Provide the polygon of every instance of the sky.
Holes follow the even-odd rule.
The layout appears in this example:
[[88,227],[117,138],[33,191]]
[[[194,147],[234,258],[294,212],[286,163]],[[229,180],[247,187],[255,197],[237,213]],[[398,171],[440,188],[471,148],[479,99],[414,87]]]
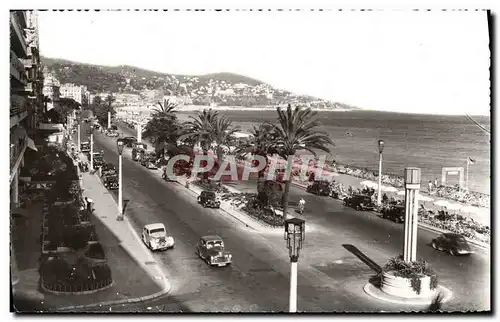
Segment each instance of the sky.
[[489,73],[490,55],[486,11],[453,12],[449,11],[385,11],[363,12],[359,11],[289,12],[188,12],[184,11],[154,12],[137,11],[88,12],[39,12],[40,51],[44,56],[100,65],[130,65],[161,72],[193,75],[220,72],[232,72],[255,78],[279,88],[369,109],[412,113],[489,115]]

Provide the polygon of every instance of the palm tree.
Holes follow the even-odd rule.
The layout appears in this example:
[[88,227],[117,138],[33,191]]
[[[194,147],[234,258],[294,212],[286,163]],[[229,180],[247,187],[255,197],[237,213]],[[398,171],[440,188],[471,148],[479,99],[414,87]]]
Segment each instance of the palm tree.
[[222,165],[224,156],[224,146],[228,146],[231,143],[233,134],[241,129],[237,126],[233,127],[231,122],[227,117],[221,116],[214,120],[213,127],[212,126],[213,136],[214,141],[216,144],[216,153],[219,167]]
[[152,109],[156,112],[152,113],[152,117],[145,126],[145,130],[143,134],[145,138],[149,138],[151,143],[155,144],[155,151],[158,156],[163,156],[164,148],[167,143],[174,144],[176,145],[180,127],[174,110],[178,105],[169,100],[165,100],[163,104],[158,102],[159,107],[155,107]]
[[176,112],[175,110],[178,106],[178,104],[174,102],[173,103],[170,99],[166,99],[162,105],[161,102],[158,102],[159,107],[153,107],[153,109],[155,112],[154,116],[155,115],[169,115]]
[[[186,140],[191,140],[201,145],[204,156],[208,155],[208,151],[210,147],[214,140],[214,125],[219,116],[218,112],[211,109],[205,109],[201,112],[198,112],[197,117],[190,116],[191,121],[185,122],[183,125],[184,130],[182,135],[180,135],[179,140],[183,141]],[[208,172],[205,172],[204,175],[205,180],[209,179],[208,178]]]
[[268,164],[268,155],[276,152],[273,146],[273,142],[275,139],[275,135],[272,124],[268,123],[261,123],[257,128],[254,124],[250,132],[251,136],[252,134],[253,139],[249,142],[240,146],[236,150],[236,155],[245,156],[248,154],[256,155],[264,157],[266,161],[266,165],[263,169],[259,171],[258,176],[259,180],[263,178]]
[[[315,150],[320,150],[327,153],[331,153],[327,145],[335,145],[327,133],[316,129],[321,124],[315,118],[317,113],[308,108],[303,109],[299,107],[292,108],[288,103],[287,110],[282,110],[279,106],[277,110],[278,118],[278,124],[273,124],[273,129],[277,137],[274,145],[277,150],[279,156],[287,160],[287,172],[291,172],[293,164],[293,158],[288,156],[294,156],[299,150],[306,150],[316,157],[317,155]],[[283,196],[283,211],[285,218],[287,217],[289,190],[292,177],[285,181],[285,188]]]

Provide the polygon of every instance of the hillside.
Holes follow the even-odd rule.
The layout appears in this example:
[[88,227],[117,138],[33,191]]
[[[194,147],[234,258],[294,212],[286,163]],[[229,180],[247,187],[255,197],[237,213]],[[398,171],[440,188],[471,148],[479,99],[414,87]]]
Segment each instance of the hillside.
[[296,95],[288,91],[275,88],[263,82],[246,76],[224,72],[196,76],[190,75],[179,75],[157,72],[126,65],[114,66],[104,66],[94,65],[53,58],[41,57],[42,64],[62,83],[73,83],[79,85],[85,85],[91,93],[116,93],[139,94],[143,97],[146,92],[156,90],[166,95],[181,96],[187,101],[195,105],[241,106],[247,107],[264,106],[272,106],[289,103],[327,109],[337,109],[341,107],[336,103],[304,95]]

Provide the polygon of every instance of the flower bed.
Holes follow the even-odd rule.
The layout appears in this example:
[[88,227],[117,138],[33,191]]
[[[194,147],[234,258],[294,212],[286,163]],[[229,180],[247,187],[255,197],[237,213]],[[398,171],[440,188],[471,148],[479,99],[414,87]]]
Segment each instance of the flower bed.
[[109,267],[105,264],[94,266],[85,260],[78,260],[75,265],[71,265],[61,258],[53,258],[44,262],[41,267],[40,272],[42,289],[51,292],[73,293],[78,292],[86,292],[99,290],[111,285],[113,281]]
[[[405,262],[402,255],[399,256],[392,258],[389,261],[384,267],[383,271],[384,277],[390,279],[390,282],[386,284],[382,283],[382,289],[386,288],[389,294],[398,295],[406,297],[418,297],[423,289],[428,294],[438,286],[438,279],[436,274],[433,269],[430,268],[427,263],[421,259],[410,263]],[[409,280],[412,291],[408,292],[407,288],[404,282],[404,279]],[[403,278],[403,283],[396,278]],[[426,285],[422,285],[422,282],[429,283]]]
[[193,184],[199,187],[203,190],[213,191],[221,193],[229,193],[229,191],[224,185],[220,185],[220,187],[218,182],[212,181],[207,182],[202,180],[197,180],[192,183]]

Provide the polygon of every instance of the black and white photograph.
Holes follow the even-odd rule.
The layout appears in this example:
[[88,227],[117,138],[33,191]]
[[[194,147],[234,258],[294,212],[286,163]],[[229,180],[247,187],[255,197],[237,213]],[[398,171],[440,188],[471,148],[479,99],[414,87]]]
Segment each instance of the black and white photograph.
[[10,131],[9,198],[5,188],[3,203],[10,206],[9,235],[10,311],[17,316],[27,313],[298,313],[346,313],[455,312],[488,313],[492,312],[492,185],[492,31],[495,12],[488,10],[396,10],[250,9],[95,9],[9,9],[10,32]]

